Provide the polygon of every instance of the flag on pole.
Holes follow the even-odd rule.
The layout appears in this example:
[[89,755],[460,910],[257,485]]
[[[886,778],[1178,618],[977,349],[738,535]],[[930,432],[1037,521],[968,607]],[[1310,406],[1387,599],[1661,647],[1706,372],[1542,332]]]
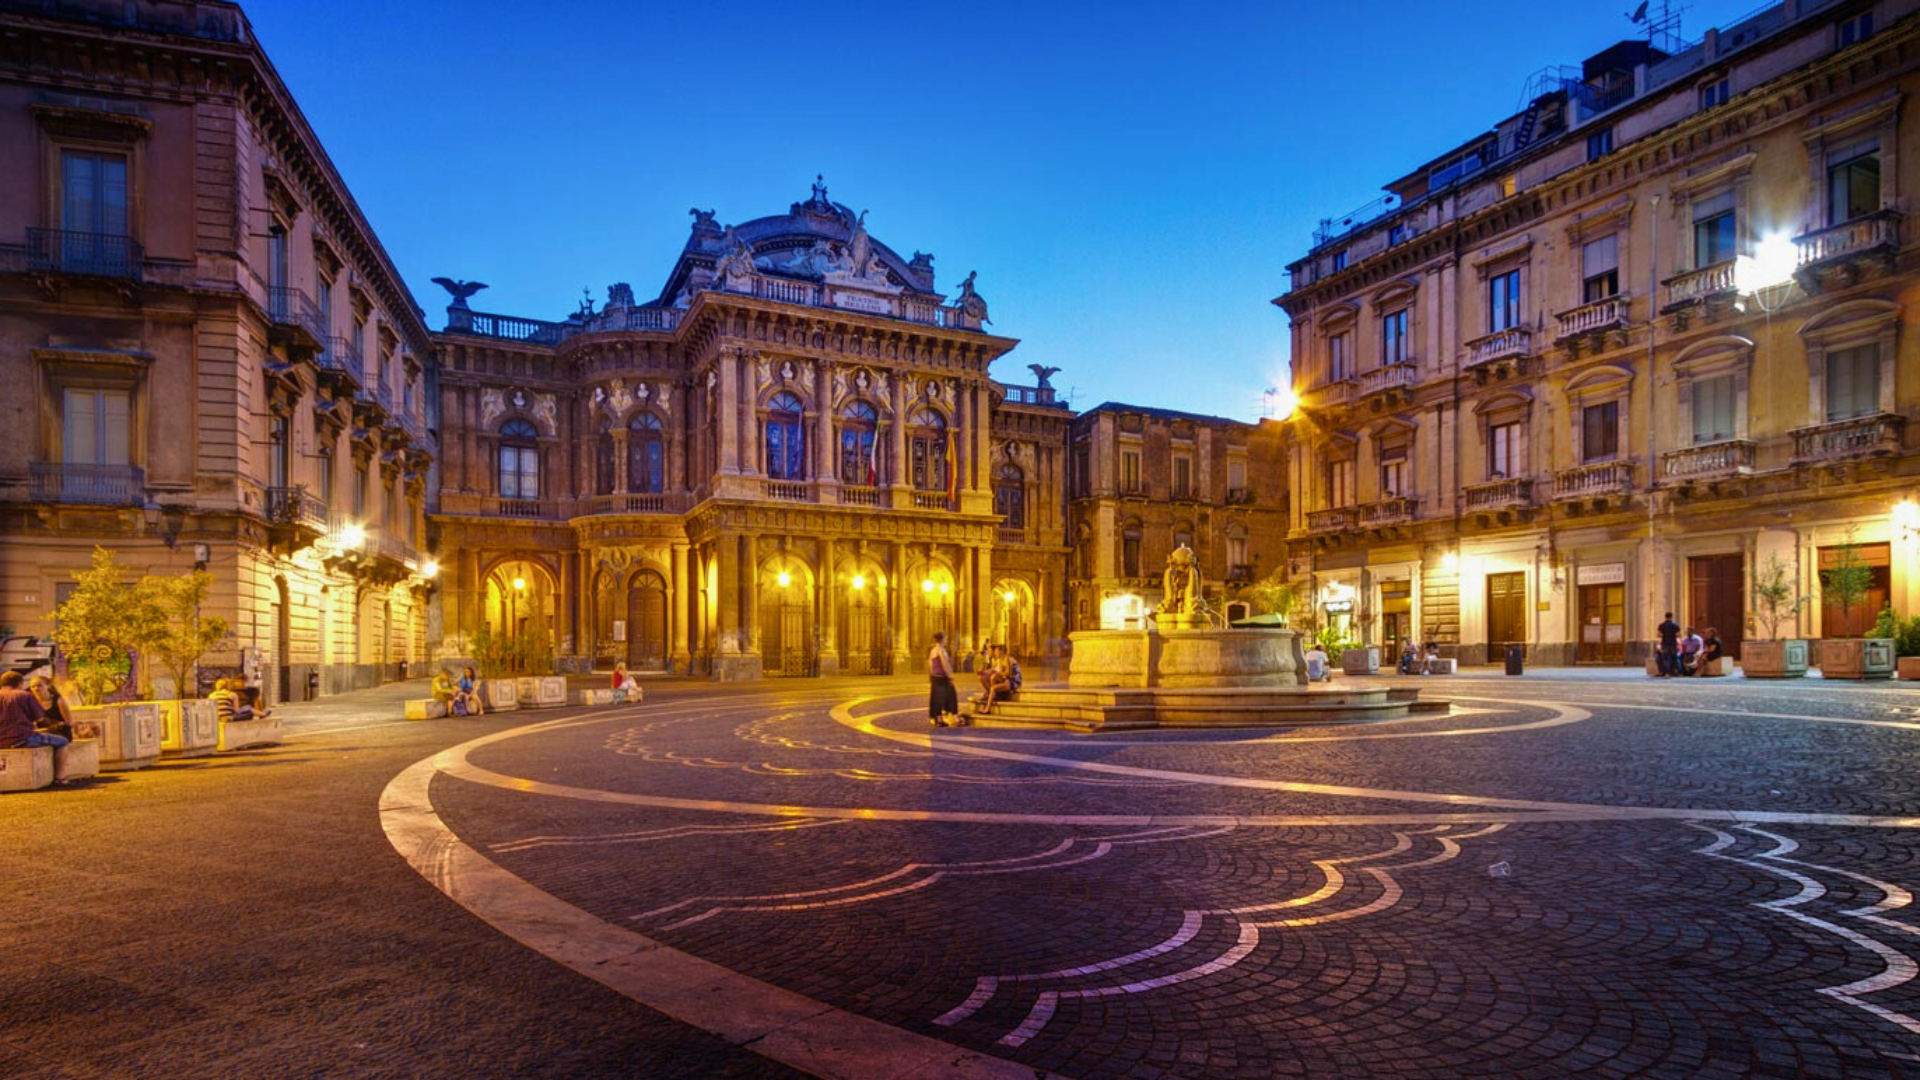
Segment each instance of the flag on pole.
[[877,449],[879,444],[876,432],[870,433],[868,448],[869,450],[866,475],[866,485],[870,487],[877,486]]
[[953,428],[949,425],[946,435],[946,445],[947,499],[950,510],[955,509],[957,497],[957,465],[955,435]]

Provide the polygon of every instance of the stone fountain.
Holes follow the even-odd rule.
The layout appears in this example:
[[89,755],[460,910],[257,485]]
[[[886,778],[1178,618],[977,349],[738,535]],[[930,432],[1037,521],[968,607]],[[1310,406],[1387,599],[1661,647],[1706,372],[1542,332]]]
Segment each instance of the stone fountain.
[[1023,688],[1016,700],[997,704],[988,721],[1063,727],[1083,731],[1161,727],[1245,727],[1351,723],[1404,717],[1412,711],[1447,711],[1446,702],[1420,702],[1418,689],[1309,687],[1299,633],[1283,628],[1232,629],[1216,625],[1205,604],[1193,551],[1181,544],[1169,558],[1163,578],[1163,602],[1147,629],[1082,631],[1071,635],[1072,649],[1067,688]]

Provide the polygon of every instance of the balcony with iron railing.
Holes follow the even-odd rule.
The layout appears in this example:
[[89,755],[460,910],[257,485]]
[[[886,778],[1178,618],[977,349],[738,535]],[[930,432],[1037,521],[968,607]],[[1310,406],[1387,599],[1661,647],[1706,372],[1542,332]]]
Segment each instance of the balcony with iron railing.
[[30,498],[36,502],[117,506],[142,506],[147,502],[144,471],[138,466],[35,461],[30,463]]
[[1532,506],[1534,481],[1529,477],[1508,477],[1464,486],[1461,490],[1462,507],[1469,511],[1488,511],[1519,508]]
[[1731,439],[1699,444],[1663,453],[1662,458],[1664,476],[1676,480],[1707,479],[1748,474],[1754,471],[1756,458],[1756,443],[1741,439]]
[[1880,413],[1796,429],[1791,433],[1794,440],[1793,464],[1817,463],[1899,453],[1903,446],[1903,436],[1906,418],[1897,414]]
[[329,336],[329,328],[324,325],[317,307],[304,291],[288,286],[276,286],[268,289],[267,314],[277,341],[302,345],[318,353]]
[[1890,254],[1898,249],[1901,214],[1892,210],[1883,210],[1795,238],[1798,267],[1803,270],[1812,270],[1865,256]]
[[1308,511],[1306,515],[1306,527],[1310,533],[1333,533],[1352,530],[1357,526],[1357,511],[1355,507],[1349,506]]
[[1554,499],[1559,500],[1579,499],[1630,493],[1633,482],[1633,462],[1629,460],[1616,460],[1582,465],[1557,471],[1555,475]]
[[1411,523],[1417,518],[1418,499],[1402,496],[1389,498],[1360,506],[1360,524],[1364,527],[1375,527]]
[[384,533],[379,537],[376,549],[377,556],[411,570],[418,562],[418,551],[401,536],[390,533]]
[[273,526],[305,529],[317,534],[326,532],[328,527],[328,506],[325,500],[309,492],[304,485],[270,487],[266,489],[268,522]]
[[1735,261],[1728,260],[1679,274],[1664,281],[1667,292],[1666,311],[1699,303],[1714,297],[1730,295],[1735,292]]
[[1375,395],[1408,389],[1417,382],[1417,374],[1411,361],[1386,365],[1361,373],[1357,381],[1357,397],[1364,399]]
[[1557,315],[1558,329],[1557,342],[1564,343],[1575,338],[1626,329],[1629,324],[1631,303],[1629,295],[1621,294],[1581,305]]
[[323,340],[317,359],[323,373],[345,377],[357,387],[363,377],[362,357],[356,344],[349,338],[338,336],[329,336]]
[[31,272],[111,278],[139,282],[142,276],[143,248],[138,242],[126,235],[55,229],[29,228],[27,232],[28,243],[27,264]]
[[1524,359],[1532,353],[1531,329],[1523,326],[1515,326],[1467,341],[1467,367],[1471,368],[1508,359]]

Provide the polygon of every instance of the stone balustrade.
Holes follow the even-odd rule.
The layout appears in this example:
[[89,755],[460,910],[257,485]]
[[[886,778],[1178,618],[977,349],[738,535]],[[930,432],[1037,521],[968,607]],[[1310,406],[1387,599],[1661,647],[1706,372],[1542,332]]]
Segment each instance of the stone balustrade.
[[1797,464],[1838,460],[1896,453],[1902,449],[1905,417],[1894,414],[1881,413],[1797,429],[1792,432],[1794,443],[1793,462]]
[[1509,358],[1524,358],[1532,353],[1531,329],[1524,327],[1513,327],[1467,341],[1468,356],[1467,367],[1473,367]]
[[814,498],[812,486],[805,482],[798,482],[770,480],[764,482],[763,493],[766,498],[779,501],[802,502],[813,502]]
[[1701,444],[1664,453],[1662,457],[1664,476],[1676,479],[1706,478],[1750,473],[1754,470],[1756,458],[1756,446],[1752,441],[1735,439]]
[[1364,505],[1360,509],[1360,524],[1366,527],[1374,527],[1413,522],[1417,516],[1418,500],[1412,497],[1395,497]]
[[1557,316],[1558,326],[1558,340],[1563,341],[1584,335],[1625,328],[1629,323],[1630,297],[1623,294],[1588,303],[1561,313]]
[[1898,249],[1900,216],[1896,211],[1884,210],[1795,238],[1799,266],[1805,268],[1874,251]]
[[1667,289],[1667,304],[1668,308],[1700,302],[1711,296],[1733,293],[1735,286],[1735,261],[1727,260],[1674,276],[1664,282]]
[[1574,499],[1627,493],[1632,489],[1633,463],[1629,460],[1617,460],[1578,466],[1558,471],[1555,475],[1554,499]]
[[1502,478],[1483,483],[1464,486],[1461,491],[1463,507],[1468,510],[1492,510],[1531,506],[1533,502],[1533,479],[1524,477],[1512,478]]
[[1414,364],[1408,362],[1385,365],[1362,373],[1358,380],[1358,396],[1363,398],[1377,394],[1408,388],[1416,383],[1416,375]]
[[1316,533],[1330,533],[1350,530],[1356,527],[1357,519],[1355,507],[1338,507],[1328,509],[1309,511],[1306,515],[1307,530]]

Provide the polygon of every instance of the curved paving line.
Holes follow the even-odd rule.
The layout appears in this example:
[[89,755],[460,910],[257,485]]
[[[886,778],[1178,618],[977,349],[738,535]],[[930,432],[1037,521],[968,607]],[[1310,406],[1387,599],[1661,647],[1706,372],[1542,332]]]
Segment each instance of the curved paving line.
[[413,868],[448,897],[508,937],[652,1009],[783,1064],[817,1075],[892,1077],[942,1075],[958,1077],[1033,1078],[1045,1073],[872,1020],[722,967],[603,920],[548,893],[494,863],[459,838],[433,808],[430,797],[431,778],[449,761],[479,746],[530,730],[517,729],[481,738],[415,763],[392,780],[380,798],[381,823],[391,844]]

